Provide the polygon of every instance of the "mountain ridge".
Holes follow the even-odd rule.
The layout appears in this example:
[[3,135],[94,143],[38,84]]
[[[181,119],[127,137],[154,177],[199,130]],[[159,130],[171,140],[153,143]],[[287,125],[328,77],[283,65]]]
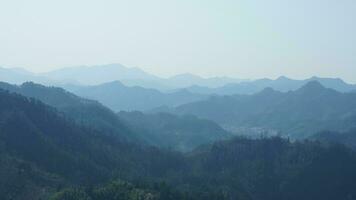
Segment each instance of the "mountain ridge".
[[237,129],[245,127],[270,129],[278,131],[282,134],[288,133],[288,136],[295,138],[303,138],[318,131],[327,130],[345,130],[356,126],[356,122],[352,122],[353,116],[356,116],[356,97],[355,93],[342,93],[332,89],[322,86],[319,82],[314,81],[308,83],[302,87],[295,91],[281,92],[268,88],[256,94],[248,95],[215,96],[205,100],[182,105],[170,110],[166,108],[166,111],[179,114],[192,114],[204,119],[212,120],[224,127],[229,127],[233,129]]

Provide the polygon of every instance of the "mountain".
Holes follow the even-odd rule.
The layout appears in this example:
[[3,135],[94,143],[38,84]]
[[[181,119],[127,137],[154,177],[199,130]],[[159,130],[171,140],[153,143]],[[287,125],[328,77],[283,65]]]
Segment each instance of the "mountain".
[[346,83],[342,80],[338,78],[327,78],[313,77],[303,80],[295,80],[282,76],[274,80],[270,79],[264,79],[250,80],[225,77],[217,77],[205,78],[189,73],[180,74],[167,78],[162,78],[146,72],[138,68],[128,67],[114,63],[114,64],[68,67],[44,73],[33,73],[20,68],[0,68],[0,81],[18,84],[31,81],[43,84],[62,87],[70,85],[97,85],[109,82],[119,81],[128,86],[136,86],[155,89],[165,92],[185,88],[192,93],[226,95],[239,94],[252,94],[260,91],[267,87],[270,87],[276,90],[284,92],[297,89],[311,81],[318,81],[324,86],[342,92],[348,92],[356,90],[356,85]]
[[284,76],[282,76],[274,80],[270,79],[260,79],[253,81],[245,81],[238,83],[230,83],[218,88],[211,88],[199,86],[191,86],[186,89],[194,93],[207,94],[227,95],[240,94],[252,94],[257,93],[261,91],[267,87],[273,88],[275,90],[283,92],[293,91],[298,89],[307,83],[313,81],[317,81],[323,85],[324,87],[329,88],[336,90],[340,92],[350,92],[356,89],[356,85],[349,84],[340,79],[336,78],[326,78],[312,77],[308,79],[302,80],[298,80],[290,79]]
[[158,78],[153,75],[147,73],[143,71],[138,68],[129,68],[124,66],[120,64],[108,64],[106,65],[87,66],[83,66],[64,68],[44,73],[42,75],[54,80],[61,80],[74,81],[84,85],[95,85],[118,80],[154,80]]
[[181,74],[168,78],[161,78],[145,72],[137,68],[132,68],[126,67],[120,64],[110,64],[106,65],[88,66],[83,66],[64,68],[46,73],[40,74],[51,79],[59,81],[76,82],[83,85],[96,85],[108,82],[119,81],[128,86],[138,86],[148,88],[152,88],[160,90],[169,90],[197,85],[208,87],[218,87],[230,83],[237,83],[243,80],[224,77],[203,78],[199,76],[187,73],[185,74]]
[[51,81],[44,77],[25,70],[21,68],[6,68],[0,67],[0,81],[7,82],[15,84],[21,84],[25,82],[32,81],[41,83],[46,84],[51,83],[49,82]]
[[166,80],[162,80],[162,82],[164,82],[172,88],[182,88],[194,86],[199,86],[211,88],[221,87],[227,84],[234,83],[238,83],[247,80],[227,77],[219,77],[203,78],[199,76],[193,74],[187,73],[183,74],[179,74],[171,77]]
[[237,79],[226,77],[203,78],[199,76],[191,74],[181,74],[168,78],[161,78],[146,72],[138,68],[128,67],[116,63],[112,64],[89,66],[83,66],[69,67],[51,71],[44,73],[35,73],[27,71],[21,68],[0,68],[0,81],[18,84],[31,81],[47,85],[53,85],[61,87],[67,85],[96,85],[115,81],[119,81],[128,86],[138,86],[146,88],[152,88],[164,91],[174,90],[176,89],[188,87],[195,85],[206,87],[219,87],[229,83],[237,83],[243,81],[242,79]]
[[166,113],[150,114],[146,114],[137,111],[133,112],[122,112],[124,111],[118,113],[119,117],[127,123],[131,129],[135,130],[135,132],[140,134],[140,138],[143,138],[146,143],[163,148],[176,150],[183,152],[187,152],[192,150],[200,145],[214,143],[212,142],[230,138],[231,134],[226,131],[212,121],[199,119],[193,116],[178,116]]
[[[140,199],[163,200],[203,200],[207,199],[216,200],[238,199],[243,200],[280,200],[287,199],[294,200],[301,199],[310,200],[339,199],[346,200],[356,196],[356,157],[354,152],[343,146],[327,145],[309,141],[292,142],[277,137],[253,140],[244,138],[236,138],[203,146],[190,153],[183,154],[123,141],[114,136],[103,134],[95,130],[81,126],[64,117],[53,108],[37,100],[6,91],[0,89],[0,198],[4,200],[39,199],[61,200],[68,199],[76,200],[85,199],[97,200],[104,199],[120,199],[135,200]],[[131,184],[125,181],[136,183]]]
[[192,93],[186,90],[180,90],[170,93],[164,93],[154,89],[148,89],[136,86],[130,87],[126,86],[119,81],[115,81],[95,86],[91,86],[81,87],[74,90],[72,92],[79,96],[87,98],[96,100],[100,102],[104,105],[115,111],[126,110],[124,111],[137,110],[142,111],[152,109],[156,107],[163,106],[177,106],[182,104],[204,99],[206,98],[206,96]]
[[173,109],[173,113],[195,115],[201,118],[212,120],[230,130],[239,130],[239,128],[262,128],[268,130],[272,129],[277,131],[281,134],[296,138],[302,138],[307,137],[311,134],[324,130],[346,130],[356,126],[355,120],[356,112],[356,93],[340,93],[335,90],[326,88],[316,81],[312,81],[297,90],[284,93],[275,90],[271,88],[267,88],[257,94],[249,95],[216,96],[209,99],[182,105]]
[[124,139],[131,139],[135,137],[133,133],[129,131],[127,127],[123,122],[119,120],[116,114],[96,101],[85,99],[77,96],[58,87],[48,87],[31,82],[27,82],[19,86],[6,83],[0,81],[0,88],[16,93],[29,97],[37,99],[57,109],[61,112],[65,114],[65,116],[71,119],[81,125],[87,126],[100,131],[100,132],[111,135],[120,135]]

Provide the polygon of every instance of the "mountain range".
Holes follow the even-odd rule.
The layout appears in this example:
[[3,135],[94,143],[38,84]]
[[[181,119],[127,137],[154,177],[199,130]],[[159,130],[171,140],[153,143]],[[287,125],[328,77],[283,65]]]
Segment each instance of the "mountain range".
[[126,86],[117,80],[113,82],[105,83],[100,85],[92,86],[78,86],[74,88],[67,87],[67,89],[79,96],[87,98],[96,100],[115,111],[130,111],[134,110],[143,111],[152,109],[156,107],[165,106],[177,106],[183,104],[192,102],[204,99],[208,97],[207,95],[195,94],[183,89],[172,92],[165,93],[155,89],[149,89],[137,86]]
[[126,67],[120,64],[112,64],[89,66],[84,66],[68,67],[43,73],[33,73],[20,68],[0,68],[0,81],[18,84],[31,81],[43,84],[60,86],[65,85],[97,85],[109,82],[120,81],[128,86],[139,86],[147,88],[153,88],[165,91],[179,88],[183,88],[195,85],[199,85],[207,87],[218,87],[230,83],[242,82],[242,79],[223,77],[203,78],[199,76],[191,74],[181,74],[167,78],[162,78],[146,72],[138,68],[132,67]]
[[[49,87],[29,82],[24,83],[21,85],[16,85],[0,82],[0,89],[6,90],[12,93],[20,94],[29,98],[33,98],[41,101],[55,108],[66,117],[79,125],[95,130],[101,134],[114,136],[125,141],[138,141],[150,145],[172,149],[180,151],[189,151],[204,143],[206,144],[232,136],[213,121],[206,120],[200,120],[194,117],[184,116],[175,116],[170,114],[148,115],[138,112],[120,112],[118,115],[108,108],[96,101],[79,97],[61,88],[55,87]],[[189,126],[185,126],[185,123],[190,124]]]
[[[84,200],[116,199],[135,200],[140,199],[163,200],[204,200],[208,199],[215,200],[235,199],[246,200],[276,200],[289,199],[294,200],[303,199],[310,200],[339,199],[346,200],[356,195],[356,171],[356,155],[348,148],[336,145],[326,146],[317,142],[302,142],[293,143],[283,138],[267,138],[254,140],[243,138],[236,138],[202,146],[191,152],[184,154],[121,140],[114,135],[107,135],[86,127],[82,127],[66,118],[54,108],[47,105],[38,100],[0,89],[0,198],[6,200],[37,199],[62,200]],[[135,184],[131,184],[124,181],[129,181]]]
[[323,85],[324,87],[329,88],[336,90],[340,92],[350,92],[356,89],[356,85],[345,83],[342,79],[336,78],[327,78],[313,77],[303,80],[295,80],[282,76],[274,80],[270,79],[259,79],[252,81],[236,83],[230,83],[225,85],[221,87],[213,88],[204,87],[200,86],[192,86],[185,89],[195,93],[204,94],[228,95],[239,94],[252,94],[257,93],[268,87],[278,91],[285,92],[296,90],[300,88],[307,83],[313,81],[317,81]]
[[304,138],[309,136],[314,133],[324,130],[347,130],[356,126],[356,93],[342,93],[332,89],[326,88],[316,81],[312,81],[295,91],[283,92],[277,91],[271,88],[267,88],[257,94],[249,95],[215,96],[205,100],[182,105],[172,109],[157,109],[152,112],[170,112],[180,114],[190,114],[205,119],[213,120],[228,130],[235,132],[242,128],[260,128],[268,130],[276,130],[280,134],[294,138]]
[[128,67],[116,63],[112,64],[89,66],[83,66],[69,67],[51,71],[44,73],[33,73],[20,68],[0,68],[0,81],[18,84],[25,82],[31,81],[47,85],[63,87],[88,86],[98,85],[110,82],[119,81],[128,86],[137,86],[147,88],[156,89],[164,92],[178,90],[184,88],[193,93],[204,94],[228,95],[237,94],[252,94],[260,91],[267,87],[270,87],[276,90],[284,92],[298,89],[308,82],[313,81],[318,81],[324,86],[342,92],[356,91],[356,85],[347,83],[342,80],[337,78],[327,78],[313,77],[302,80],[298,80],[292,79],[282,76],[274,80],[270,79],[258,79],[254,80],[240,79],[225,77],[220,77],[204,78],[190,73],[180,74],[167,78],[162,78],[146,72],[138,68]]

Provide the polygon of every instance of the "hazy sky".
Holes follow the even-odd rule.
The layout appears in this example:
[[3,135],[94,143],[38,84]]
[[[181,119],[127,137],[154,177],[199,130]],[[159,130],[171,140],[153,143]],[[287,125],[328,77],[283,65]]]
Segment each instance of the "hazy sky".
[[149,72],[164,76],[185,72],[189,72],[205,76],[217,76],[224,75],[243,78],[275,77],[285,75],[295,78],[302,78],[314,75],[344,78],[349,81],[356,82],[356,0],[350,0],[148,0],[0,0],[0,65],[11,67],[19,66],[34,71],[47,71],[67,66],[104,64],[117,62],[129,66],[139,67]]

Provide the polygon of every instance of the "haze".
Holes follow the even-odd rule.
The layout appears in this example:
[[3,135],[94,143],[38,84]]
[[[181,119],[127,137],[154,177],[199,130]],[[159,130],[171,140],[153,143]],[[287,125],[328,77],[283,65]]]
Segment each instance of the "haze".
[[34,0],[12,0],[10,1],[1,1],[0,12],[0,65],[10,67],[23,67],[31,71],[42,72],[68,66],[100,64],[118,62],[128,66],[139,67],[149,72],[162,76],[167,76],[188,72],[204,76],[220,76],[225,75],[241,78],[257,78],[266,77],[273,78],[284,75],[294,78],[305,78],[313,75],[343,78],[347,81],[356,82],[356,59],[355,18],[356,2],[352,0],[308,0],[288,1],[282,0],[260,1],[256,0],[244,1],[240,0],[202,1],[168,1],[158,0],[148,1],[80,0],[74,1],[66,0],[56,1]]

